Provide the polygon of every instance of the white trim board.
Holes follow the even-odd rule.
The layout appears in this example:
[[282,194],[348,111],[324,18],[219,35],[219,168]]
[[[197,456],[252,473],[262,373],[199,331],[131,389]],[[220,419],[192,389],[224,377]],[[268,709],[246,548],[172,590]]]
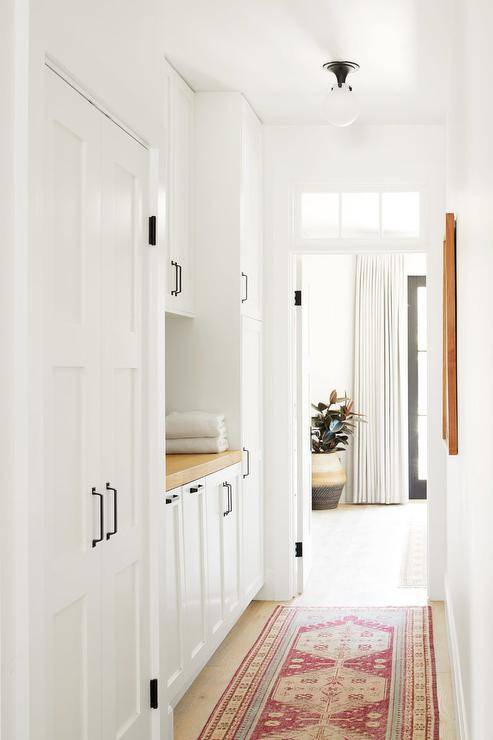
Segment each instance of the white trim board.
[[471,740],[468,729],[467,723],[463,685],[458,641],[452,601],[450,591],[445,577],[445,604],[448,645],[453,683],[453,695],[457,727],[459,740]]

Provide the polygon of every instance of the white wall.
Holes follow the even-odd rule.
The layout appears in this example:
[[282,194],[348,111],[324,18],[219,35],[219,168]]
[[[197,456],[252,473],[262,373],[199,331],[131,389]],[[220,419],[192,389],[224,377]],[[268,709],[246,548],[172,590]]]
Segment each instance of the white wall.
[[[303,259],[303,275],[309,288],[309,332],[310,354],[310,393],[312,402],[327,401],[332,389],[336,389],[341,396],[346,391],[352,398],[354,369],[354,309],[355,287],[355,255],[333,255],[306,255]],[[348,476],[341,501],[352,501],[352,443],[349,449],[339,454]]]
[[[293,232],[293,198],[297,185],[327,183],[334,186],[389,185],[417,186],[421,189],[424,206],[423,239],[412,246],[418,251],[426,250],[428,255],[428,287],[433,300],[428,317],[429,342],[435,349],[429,359],[430,415],[430,488],[429,517],[433,538],[431,542],[429,582],[431,597],[442,598],[445,555],[445,459],[441,436],[441,258],[443,234],[445,159],[444,130],[442,126],[355,126],[347,129],[303,126],[269,126],[265,128],[265,201],[264,302],[265,330],[264,341],[265,375],[264,393],[266,413],[265,427],[266,552],[266,585],[264,596],[272,598],[289,598],[293,593],[292,569],[293,513],[290,500],[293,495],[290,464],[293,447],[291,419],[292,378],[289,370],[291,353],[292,283],[291,257],[295,252],[316,253],[330,251],[328,245],[296,244]],[[382,249],[381,244],[368,243],[351,250]],[[335,252],[342,252],[340,243],[331,248]]]
[[493,100],[490,92],[493,67],[491,40],[493,29],[493,5],[486,0],[453,3],[454,27],[451,37],[450,100],[448,120],[447,165],[447,209],[457,214],[458,352],[459,455],[447,458],[447,593],[451,632],[452,653],[455,663],[462,736],[474,740],[492,737],[491,706],[491,667],[493,660],[493,635],[491,629],[491,615],[493,607],[493,538],[492,534],[493,508],[492,456],[493,442],[493,336],[492,327],[493,305],[493,147],[491,141],[493,126]]

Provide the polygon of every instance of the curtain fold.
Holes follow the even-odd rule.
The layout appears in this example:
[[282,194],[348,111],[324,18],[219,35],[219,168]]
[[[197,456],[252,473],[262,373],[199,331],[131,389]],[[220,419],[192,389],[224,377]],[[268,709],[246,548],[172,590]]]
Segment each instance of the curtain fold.
[[404,264],[404,256],[398,254],[357,255],[355,297],[354,406],[356,411],[365,415],[366,423],[359,424],[355,432],[353,466],[353,501],[359,503],[377,503],[382,504],[405,503],[408,499],[406,418],[407,414],[407,344],[405,335],[407,306]]

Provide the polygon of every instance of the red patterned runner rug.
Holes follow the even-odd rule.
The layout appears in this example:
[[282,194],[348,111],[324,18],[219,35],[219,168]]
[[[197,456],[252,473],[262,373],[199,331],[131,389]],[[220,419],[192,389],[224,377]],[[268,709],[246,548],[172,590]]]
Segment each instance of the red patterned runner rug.
[[438,709],[431,609],[426,607],[348,608],[281,607],[277,607],[216,706],[200,736],[200,740],[260,740],[439,740]]

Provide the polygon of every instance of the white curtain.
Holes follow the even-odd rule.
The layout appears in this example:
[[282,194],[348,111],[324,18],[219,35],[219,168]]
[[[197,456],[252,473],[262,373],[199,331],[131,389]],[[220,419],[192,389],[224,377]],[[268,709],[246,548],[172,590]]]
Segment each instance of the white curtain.
[[353,501],[360,503],[375,503],[382,504],[405,503],[408,498],[407,454],[407,344],[405,334],[407,322],[407,297],[403,254],[358,255],[356,264],[354,404],[355,411],[365,414],[366,422],[357,426],[354,442],[354,462]]

